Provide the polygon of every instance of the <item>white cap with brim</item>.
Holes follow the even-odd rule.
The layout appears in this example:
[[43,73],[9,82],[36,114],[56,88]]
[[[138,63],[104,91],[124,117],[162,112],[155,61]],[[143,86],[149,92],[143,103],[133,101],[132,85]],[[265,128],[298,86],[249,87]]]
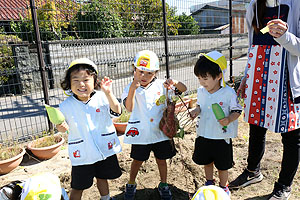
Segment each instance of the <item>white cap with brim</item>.
[[217,186],[213,185],[208,185],[210,186],[203,186],[200,188],[198,190],[193,197],[192,200],[230,200],[230,198],[228,194],[221,188]]
[[159,60],[156,54],[153,52],[149,50],[144,50],[137,53],[134,58],[134,66],[140,70],[145,71],[151,72],[155,72],[155,71],[159,70]]
[[80,59],[76,59],[71,62],[68,69],[69,69],[74,66],[77,65],[81,64],[85,65],[89,65],[90,66],[94,69],[97,74],[98,74],[97,67],[95,63],[89,59],[87,58],[78,58]]
[[224,76],[225,73],[227,68],[227,62],[225,57],[224,56],[224,55],[217,51],[213,51],[206,54],[201,54],[203,53],[199,54],[202,55],[206,57],[206,58],[212,62],[216,63],[220,67],[222,74],[222,79],[223,87],[226,87]]

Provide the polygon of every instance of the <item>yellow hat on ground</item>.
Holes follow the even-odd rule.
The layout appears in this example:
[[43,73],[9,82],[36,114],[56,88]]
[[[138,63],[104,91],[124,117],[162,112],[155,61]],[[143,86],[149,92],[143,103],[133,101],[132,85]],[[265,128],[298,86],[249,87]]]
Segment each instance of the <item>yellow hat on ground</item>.
[[58,177],[57,176],[50,173],[44,173],[33,176],[25,181],[26,182],[19,184],[22,189],[21,196],[20,200],[41,200],[45,199],[50,200],[60,200],[61,198],[61,190],[60,181]]
[[224,88],[226,86],[224,76],[225,73],[227,68],[227,63],[226,59],[224,55],[217,51],[213,51],[206,54],[201,54],[203,53],[199,54],[202,55],[206,57],[206,58],[212,62],[213,62],[219,65],[220,68],[222,72],[222,80]]
[[204,186],[198,189],[198,190],[193,197],[192,200],[230,200],[230,198],[226,192],[221,188],[217,186],[213,185],[208,185],[210,186]]
[[149,50],[144,50],[137,53],[134,58],[134,66],[139,69],[143,71],[154,72],[158,70],[159,70],[159,60],[156,54],[153,52]]
[[68,69],[69,69],[74,66],[79,64],[83,64],[91,66],[95,71],[98,75],[97,67],[95,63],[89,59],[87,58],[78,58],[80,59],[76,59],[71,62]]

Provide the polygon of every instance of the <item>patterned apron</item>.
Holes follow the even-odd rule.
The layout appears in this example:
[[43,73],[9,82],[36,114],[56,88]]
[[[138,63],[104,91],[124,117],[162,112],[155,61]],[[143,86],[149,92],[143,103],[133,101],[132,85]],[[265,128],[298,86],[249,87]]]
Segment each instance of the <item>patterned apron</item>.
[[246,122],[266,128],[271,131],[279,133],[287,132],[299,128],[299,112],[300,104],[294,104],[292,100],[291,92],[289,84],[288,71],[285,61],[286,61],[286,50],[279,45],[252,45],[248,55],[248,66],[246,86],[246,92],[245,90],[246,97],[244,101],[245,119]]

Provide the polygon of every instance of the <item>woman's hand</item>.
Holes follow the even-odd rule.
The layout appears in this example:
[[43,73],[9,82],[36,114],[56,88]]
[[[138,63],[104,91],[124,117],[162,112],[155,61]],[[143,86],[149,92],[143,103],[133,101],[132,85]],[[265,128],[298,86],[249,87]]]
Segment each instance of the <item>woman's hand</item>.
[[269,34],[275,38],[281,37],[287,30],[287,28],[288,30],[287,23],[285,22],[280,19],[275,19],[270,21],[269,21],[267,25],[269,28]]
[[67,123],[66,122],[65,120],[62,124],[60,124],[56,125],[56,127],[58,131],[63,133],[67,131],[68,131],[69,127]]
[[112,84],[112,80],[108,77],[105,76],[101,81],[100,83],[101,89],[105,94],[106,92],[106,94],[111,92]]
[[241,96],[241,98],[245,98],[245,94],[246,82],[246,78],[244,77],[241,81],[239,88],[237,90],[237,96]]

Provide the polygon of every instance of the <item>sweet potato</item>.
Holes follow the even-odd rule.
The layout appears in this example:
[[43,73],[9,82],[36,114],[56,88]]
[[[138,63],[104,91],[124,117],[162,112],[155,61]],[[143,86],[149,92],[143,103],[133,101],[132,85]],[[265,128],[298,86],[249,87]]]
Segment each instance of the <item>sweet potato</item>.
[[175,102],[170,102],[168,99],[167,103],[167,107],[163,113],[163,116],[160,122],[159,127],[160,129],[167,137],[172,138],[175,136],[178,130],[179,126],[179,122],[175,114]]

